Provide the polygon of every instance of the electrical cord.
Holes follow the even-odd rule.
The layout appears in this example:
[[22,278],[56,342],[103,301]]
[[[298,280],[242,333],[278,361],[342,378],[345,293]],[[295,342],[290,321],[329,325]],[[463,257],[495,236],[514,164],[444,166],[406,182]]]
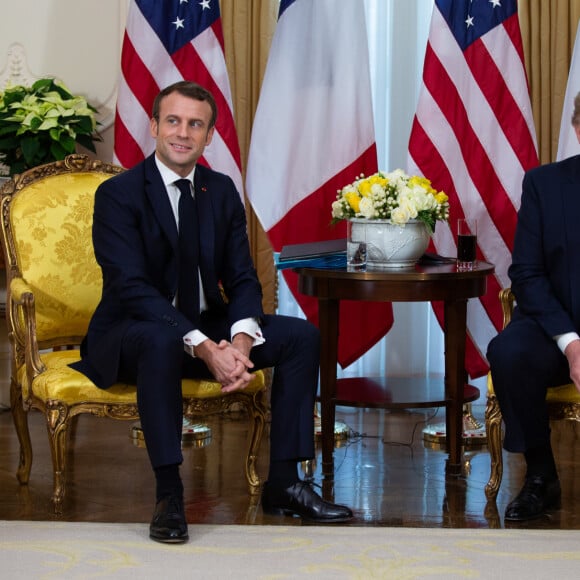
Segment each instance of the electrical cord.
[[335,473],[338,473],[340,469],[347,457],[348,449],[353,445],[364,439],[380,439],[384,445],[398,446],[410,448],[411,456],[413,455],[413,447],[418,426],[427,424],[435,418],[439,411],[439,407],[426,418],[415,422],[411,435],[411,439],[409,442],[385,440],[385,439],[378,435],[370,435],[366,433],[361,433],[349,428],[349,433],[348,442],[341,446],[345,451],[341,461],[335,467]]

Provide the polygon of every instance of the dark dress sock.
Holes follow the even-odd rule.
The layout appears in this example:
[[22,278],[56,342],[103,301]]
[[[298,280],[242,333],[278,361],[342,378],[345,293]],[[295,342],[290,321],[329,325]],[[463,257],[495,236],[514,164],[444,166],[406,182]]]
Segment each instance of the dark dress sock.
[[271,461],[269,469],[268,480],[269,483],[283,487],[288,487],[299,481],[297,466],[297,461]]
[[167,465],[155,468],[154,471],[156,479],[156,502],[167,496],[172,495],[182,498],[183,494],[183,486],[179,472],[179,464],[175,464],[171,465]]

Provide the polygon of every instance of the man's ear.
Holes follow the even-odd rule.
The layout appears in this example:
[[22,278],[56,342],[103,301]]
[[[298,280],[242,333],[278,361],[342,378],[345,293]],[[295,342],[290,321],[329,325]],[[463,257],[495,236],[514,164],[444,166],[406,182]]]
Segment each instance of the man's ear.
[[153,138],[156,138],[158,134],[158,123],[156,119],[151,117],[150,122],[150,133]]

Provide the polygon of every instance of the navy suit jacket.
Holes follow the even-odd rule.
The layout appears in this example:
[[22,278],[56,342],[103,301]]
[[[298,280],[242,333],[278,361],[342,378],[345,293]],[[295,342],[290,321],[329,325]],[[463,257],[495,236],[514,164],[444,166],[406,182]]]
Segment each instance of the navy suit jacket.
[[[93,226],[93,241],[96,258],[102,270],[103,280],[102,298],[92,318],[81,349],[82,361],[72,366],[85,374],[100,387],[107,388],[117,380],[121,343],[126,328],[135,321],[152,321],[171,328],[183,335],[196,327],[172,305],[178,286],[178,232],[166,190],[152,155],[133,168],[102,183],[96,191]],[[245,210],[235,186],[229,177],[198,165],[194,175],[194,187],[199,217],[200,255],[200,271],[208,309],[221,312],[230,325],[241,319],[262,317],[262,291],[251,258],[247,233]],[[228,297],[225,303],[220,289],[220,284]]]
[[562,161],[537,167],[526,174],[523,181],[523,190],[509,274],[517,303],[514,315],[514,321],[521,315],[533,317],[550,337],[568,332],[580,330],[580,155]]

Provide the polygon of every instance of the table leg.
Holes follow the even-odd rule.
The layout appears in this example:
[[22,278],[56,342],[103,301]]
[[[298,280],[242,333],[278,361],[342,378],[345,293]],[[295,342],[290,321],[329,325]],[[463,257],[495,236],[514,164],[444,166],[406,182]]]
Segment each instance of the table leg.
[[320,392],[321,416],[322,475],[326,478],[333,478],[334,474],[333,454],[334,448],[334,435],[336,388],[336,375],[338,347],[338,326],[339,304],[338,300],[324,299],[320,298],[318,302],[319,306],[319,328],[322,337],[320,367]]
[[461,474],[462,460],[463,406],[463,395],[465,380],[465,357],[467,300],[445,301],[444,308],[445,330],[445,392],[447,401],[446,416],[447,449],[448,453],[447,474],[456,476]]

